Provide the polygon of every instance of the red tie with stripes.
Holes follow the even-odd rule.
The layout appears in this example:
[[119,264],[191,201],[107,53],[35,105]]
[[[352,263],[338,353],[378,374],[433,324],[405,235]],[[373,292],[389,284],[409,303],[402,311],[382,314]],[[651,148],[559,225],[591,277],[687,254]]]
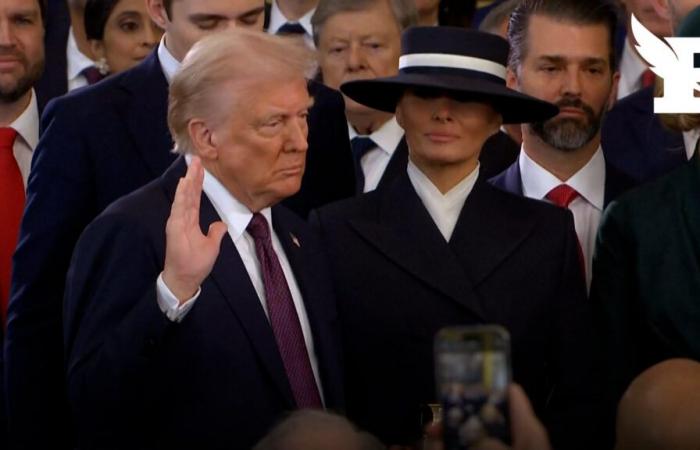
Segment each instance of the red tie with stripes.
[[270,323],[290,385],[294,397],[298,408],[322,408],[320,396],[315,380],[305,343],[303,334],[299,320],[287,282],[277,256],[272,246],[271,235],[267,221],[261,213],[255,213],[247,228],[248,233],[254,238],[256,252],[261,268]]
[[[568,208],[572,201],[580,195],[575,189],[565,184],[558,185],[547,193],[546,198],[554,204],[564,208]],[[586,268],[584,254],[580,242],[577,237],[577,243],[580,266],[585,279]]]
[[13,146],[17,133],[13,128],[0,128],[0,203],[3,213],[0,222],[0,307],[4,324],[7,317],[7,307],[9,299],[12,256],[17,244],[19,226],[24,207],[25,197],[23,179],[13,153]]

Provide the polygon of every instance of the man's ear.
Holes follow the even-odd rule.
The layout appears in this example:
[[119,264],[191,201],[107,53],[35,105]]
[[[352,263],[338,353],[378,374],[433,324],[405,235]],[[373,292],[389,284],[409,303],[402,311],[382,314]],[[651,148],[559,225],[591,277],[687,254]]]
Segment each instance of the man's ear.
[[514,70],[509,67],[507,68],[506,79],[506,86],[511,89],[518,90],[519,86],[517,78],[517,76]]
[[608,110],[612,109],[616,102],[618,93],[620,76],[620,71],[615,71],[612,76],[612,86],[610,94],[608,100]]
[[216,160],[218,157],[218,148],[215,136],[213,130],[208,126],[204,120],[197,118],[189,120],[188,127],[188,132],[193,148],[194,153],[200,157],[204,161]]
[[169,20],[165,6],[162,0],[146,0],[146,5],[148,13],[150,17],[156,25],[165,30],[166,25]]

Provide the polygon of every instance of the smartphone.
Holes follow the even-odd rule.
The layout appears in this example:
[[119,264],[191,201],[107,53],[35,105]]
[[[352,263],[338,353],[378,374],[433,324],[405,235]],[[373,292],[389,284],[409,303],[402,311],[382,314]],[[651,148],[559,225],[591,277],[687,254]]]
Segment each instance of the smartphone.
[[499,440],[506,444],[510,444],[510,425],[507,401],[507,393],[511,378],[510,353],[510,336],[505,328],[494,325],[481,325],[477,326],[460,326],[443,328],[437,333],[434,345],[437,393],[441,403],[445,450],[467,450],[473,448],[485,439],[492,438]]

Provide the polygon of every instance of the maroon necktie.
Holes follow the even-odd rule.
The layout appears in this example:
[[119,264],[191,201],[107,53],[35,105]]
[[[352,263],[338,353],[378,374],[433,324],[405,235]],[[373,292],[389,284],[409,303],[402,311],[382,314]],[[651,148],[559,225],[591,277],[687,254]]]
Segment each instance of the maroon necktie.
[[272,245],[270,230],[265,217],[259,213],[255,213],[247,228],[248,233],[254,238],[256,252],[261,268],[268,312],[270,322],[292,391],[298,408],[323,408],[305,344],[304,338],[299,320],[288,285],[281,266]]
[[93,85],[103,79],[105,77],[100,72],[95,66],[88,66],[79,73],[84,76],[89,85]]
[[649,68],[642,73],[641,77],[641,84],[642,88],[646,88],[653,85],[655,81],[655,75]]
[[[554,204],[563,208],[567,208],[573,200],[579,196],[579,193],[571,187],[565,184],[561,184],[547,193],[546,198]],[[586,268],[585,260],[581,244],[577,236],[577,243],[580,266],[585,279]]]
[[25,201],[24,186],[22,176],[13,153],[13,145],[18,132],[11,128],[0,128],[0,209],[2,213],[0,221],[0,306],[3,321],[6,321],[9,298],[12,258],[17,242],[20,223]]

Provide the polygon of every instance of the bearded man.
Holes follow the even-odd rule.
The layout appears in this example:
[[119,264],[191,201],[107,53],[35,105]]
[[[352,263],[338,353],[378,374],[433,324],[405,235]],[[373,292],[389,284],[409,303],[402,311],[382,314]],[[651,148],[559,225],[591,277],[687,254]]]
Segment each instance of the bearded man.
[[575,0],[524,0],[514,11],[511,17],[508,35],[511,47],[507,85],[521,92],[556,104],[560,109],[559,115],[545,121],[522,125],[523,142],[518,161],[492,180],[493,184],[505,190],[528,197],[549,201],[572,211],[579,243],[581,269],[590,288],[593,249],[602,211],[609,202],[632,185],[632,181],[618,170],[606,163],[600,143],[600,127],[604,116],[614,98],[619,77],[614,54],[615,9],[605,0],[582,2]]

